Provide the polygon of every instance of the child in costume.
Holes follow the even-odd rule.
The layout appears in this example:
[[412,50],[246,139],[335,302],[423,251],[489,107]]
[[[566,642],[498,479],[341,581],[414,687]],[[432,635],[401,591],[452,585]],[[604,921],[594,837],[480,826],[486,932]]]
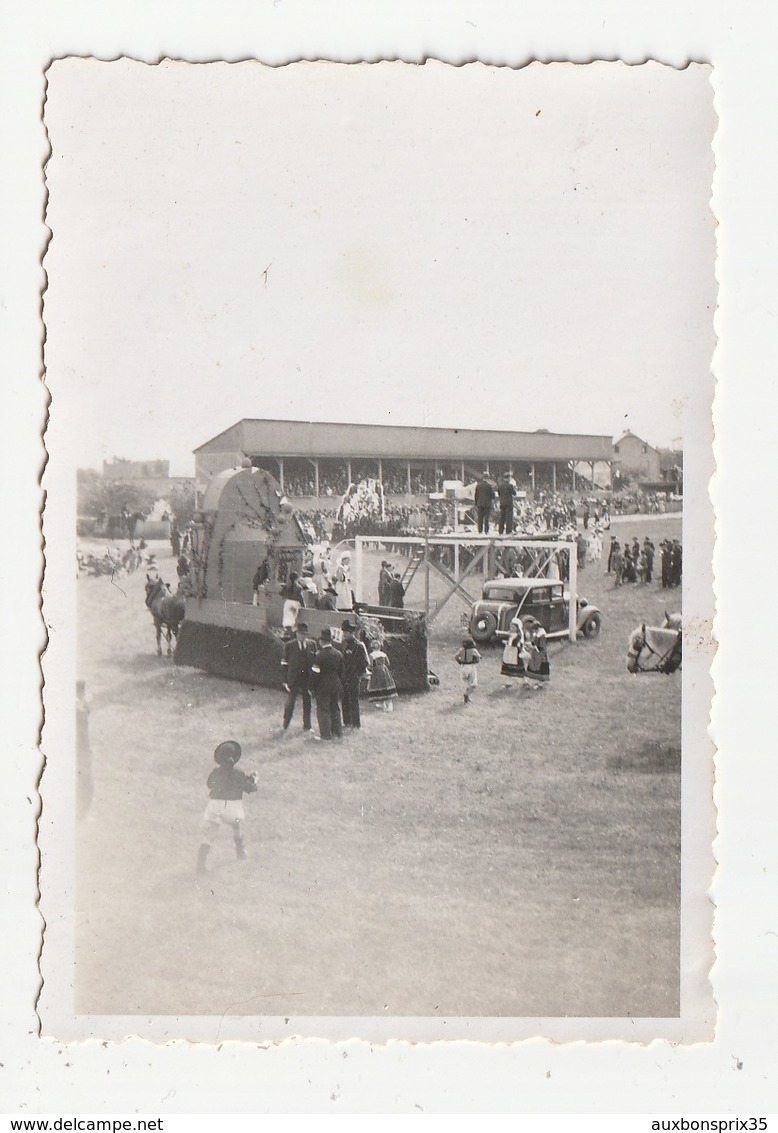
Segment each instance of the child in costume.
[[240,744],[232,739],[219,744],[214,751],[214,759],[217,765],[208,776],[207,785],[210,795],[204,814],[202,841],[198,851],[197,869],[199,873],[204,873],[214,831],[221,825],[226,825],[232,829],[237,858],[244,860],[247,856],[244,842],[243,829],[245,817],[242,795],[257,792],[256,772],[246,774],[236,767],[242,753]]
[[460,665],[460,676],[464,687],[463,700],[465,704],[469,703],[478,684],[477,667],[481,659],[481,655],[476,648],[472,638],[466,638],[462,641],[460,650],[456,653],[454,660]]

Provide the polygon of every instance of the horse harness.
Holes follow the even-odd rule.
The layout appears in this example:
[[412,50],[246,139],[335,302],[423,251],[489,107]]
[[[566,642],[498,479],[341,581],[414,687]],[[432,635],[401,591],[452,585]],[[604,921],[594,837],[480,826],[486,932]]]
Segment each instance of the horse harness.
[[[678,629],[674,640],[666,651],[662,653],[653,647],[649,641],[645,624],[641,628],[641,633],[635,657],[635,672],[655,671],[665,674],[671,674],[675,672],[681,667],[682,659],[682,630]],[[640,657],[645,649],[652,657],[660,659],[649,667],[640,665]]]

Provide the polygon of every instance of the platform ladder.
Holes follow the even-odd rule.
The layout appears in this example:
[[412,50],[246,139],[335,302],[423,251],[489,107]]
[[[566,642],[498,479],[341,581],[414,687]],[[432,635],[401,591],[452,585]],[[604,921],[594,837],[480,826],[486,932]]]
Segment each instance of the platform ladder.
[[409,559],[401,579],[404,590],[406,592],[423,562],[425,558],[425,551],[423,547],[415,547],[412,554]]

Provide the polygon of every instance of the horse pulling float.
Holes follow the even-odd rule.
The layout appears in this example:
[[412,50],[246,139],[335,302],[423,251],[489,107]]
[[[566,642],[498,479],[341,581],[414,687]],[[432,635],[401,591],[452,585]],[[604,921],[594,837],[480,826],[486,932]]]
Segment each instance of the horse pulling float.
[[[219,473],[209,486],[191,529],[191,577],[194,594],[186,599],[186,615],[179,632],[174,658],[177,664],[198,667],[213,674],[251,684],[280,689],[283,646],[289,631],[283,611],[288,599],[284,593],[293,572],[301,577],[311,559],[311,547],[292,507],[274,478],[265,470],[248,466]],[[353,612],[317,608],[312,591],[303,592],[298,618],[307,624],[310,637],[317,637],[326,625],[338,640],[344,618],[357,622],[370,644],[379,645],[387,655],[399,691],[422,691],[428,688],[428,646],[426,620],[421,613],[356,603]]]

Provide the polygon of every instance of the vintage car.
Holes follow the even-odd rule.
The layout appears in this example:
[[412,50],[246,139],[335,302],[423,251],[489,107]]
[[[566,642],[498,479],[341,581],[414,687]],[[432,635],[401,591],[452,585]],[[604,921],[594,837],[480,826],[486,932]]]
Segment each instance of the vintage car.
[[[546,631],[548,638],[563,638],[569,633],[569,596],[562,581],[546,578],[503,577],[485,581],[481,599],[473,604],[467,627],[474,640],[481,644],[487,644],[497,639],[507,638],[511,621],[517,615],[534,617]],[[578,634],[590,639],[596,638],[600,630],[602,617],[601,611],[582,598],[578,598],[576,620]]]

